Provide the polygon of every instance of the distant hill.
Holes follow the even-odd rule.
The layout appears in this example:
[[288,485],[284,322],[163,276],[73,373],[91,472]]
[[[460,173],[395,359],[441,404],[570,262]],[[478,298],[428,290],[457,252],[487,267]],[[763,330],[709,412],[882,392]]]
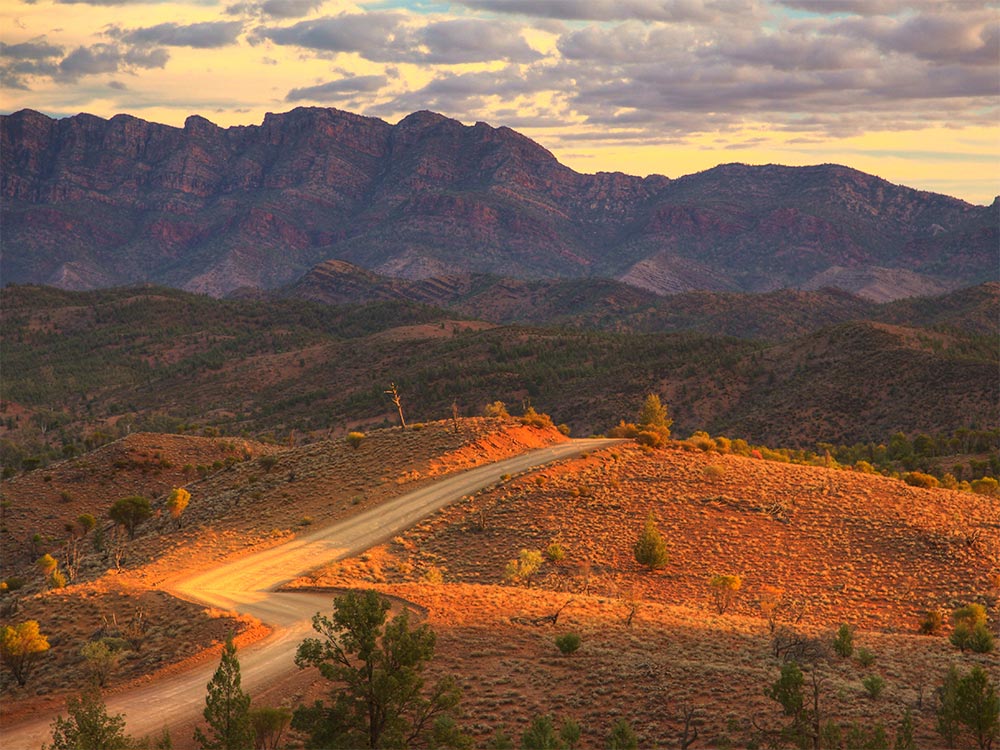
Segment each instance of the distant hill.
[[830,287],[813,291],[784,289],[766,293],[690,292],[664,296],[608,279],[546,280],[529,281],[484,274],[459,274],[415,280],[383,276],[338,259],[319,264],[295,283],[279,291],[279,296],[299,298],[334,305],[357,304],[391,300],[421,303],[456,311],[463,315],[500,324],[554,325],[637,333],[694,331],[742,338],[776,340],[793,338],[829,325],[863,319],[922,327],[945,326],[971,333],[1000,335],[1000,283],[990,283],[938,296],[903,300],[890,304],[879,304]]
[[[1000,422],[1000,370],[995,333],[966,332],[950,316],[996,304],[996,285],[939,300],[877,307],[905,323],[857,320],[808,328],[800,316],[796,325],[807,331],[778,341],[742,339],[693,331],[655,334],[493,324],[406,300],[385,300],[362,305],[332,306],[294,299],[215,299],[164,288],[148,287],[81,292],[17,286],[6,289],[2,325],[4,345],[0,445],[13,459],[39,445],[78,445],[94,429],[173,430],[210,427],[249,437],[318,434],[391,423],[395,411],[383,392],[391,379],[399,385],[411,421],[441,419],[456,405],[463,415],[479,414],[485,404],[500,399],[517,411],[526,400],[582,435],[605,431],[623,418],[632,418],[646,393],[658,392],[670,406],[678,435],[702,429],[765,444],[811,447],[818,442],[884,441],[894,431],[938,433]],[[737,318],[741,306],[733,299],[730,312],[709,323],[718,328]],[[920,327],[914,316],[936,326]]]
[[784,167],[731,164],[673,180],[660,176],[641,178],[618,173],[580,174],[562,165],[540,145],[506,127],[468,126],[431,112],[415,112],[395,125],[333,109],[299,108],[283,114],[268,114],[261,125],[220,128],[200,116],[189,117],[183,128],[167,127],[122,114],[107,120],[84,114],[55,121],[29,109],[0,118],[0,185],[5,244],[0,273],[6,283],[40,283],[81,290],[147,281],[220,296],[243,287],[270,289],[291,283],[317,264],[336,257],[381,274],[412,279],[484,273],[524,279],[609,277],[659,294],[694,290],[763,292],[782,288],[835,286],[877,301],[947,290],[998,279],[998,203],[985,207],[896,185],[843,166]]

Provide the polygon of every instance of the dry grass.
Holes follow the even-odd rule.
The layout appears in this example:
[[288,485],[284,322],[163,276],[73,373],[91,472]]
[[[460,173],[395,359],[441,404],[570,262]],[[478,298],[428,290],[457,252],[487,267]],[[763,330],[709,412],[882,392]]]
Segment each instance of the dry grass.
[[[1000,675],[998,656],[960,656],[944,638],[916,635],[922,611],[974,601],[995,602],[988,575],[999,562],[998,500],[942,490],[919,490],[888,478],[674,449],[652,452],[625,446],[553,466],[455,505],[377,550],[310,575],[310,585],[372,586],[426,606],[440,640],[435,670],[463,676],[466,711],[477,738],[485,741],[502,722],[517,737],[534,712],[575,718],[585,729],[587,746],[599,746],[612,722],[621,715],[633,722],[645,745],[672,746],[679,736],[683,706],[697,706],[709,745],[741,744],[751,736],[750,718],[771,729],[781,724],[779,707],[762,692],[778,675],[769,629],[757,602],[766,585],[784,589],[786,606],[778,620],[830,641],[840,622],[857,626],[856,644],[877,654],[875,665],[863,669],[856,661],[834,660],[825,669],[824,701],[830,716],[842,722],[884,723],[891,733],[906,708],[913,709],[925,747],[940,741],[933,731],[933,691],[951,663],[980,663]],[[523,548],[543,549],[556,540],[568,553],[561,563],[546,562],[532,589],[503,586],[504,565]],[[661,574],[642,571],[630,551],[648,513],[653,512],[668,542],[672,561]],[[716,615],[708,582],[715,573],[742,575],[744,583],[731,614]],[[560,656],[553,637],[568,630],[582,634],[583,646],[573,657]],[[554,628],[513,624],[510,618],[549,615],[571,599]],[[861,680],[872,672],[886,679],[886,691],[878,701],[867,699]],[[444,585],[423,585],[422,574],[433,565],[444,571]]]

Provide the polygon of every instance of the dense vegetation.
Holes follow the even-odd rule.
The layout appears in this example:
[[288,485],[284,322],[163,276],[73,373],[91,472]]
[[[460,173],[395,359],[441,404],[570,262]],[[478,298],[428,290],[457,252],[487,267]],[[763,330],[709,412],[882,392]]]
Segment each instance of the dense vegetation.
[[[992,336],[958,330],[901,328],[864,322],[842,323],[779,343],[694,333],[622,333],[515,326],[486,327],[427,306],[398,301],[336,307],[296,300],[216,299],[161,288],[145,287],[76,293],[38,287],[8,287],[4,292],[3,333],[5,374],[2,385],[0,458],[10,472],[74,454],[131,431],[198,432],[290,439],[389,423],[396,411],[384,393],[390,381],[397,383],[409,420],[424,421],[450,415],[454,404],[462,414],[475,414],[497,398],[513,405],[533,403],[579,434],[606,432],[648,392],[660,392],[671,407],[675,432],[684,435],[700,429],[762,444],[814,449],[819,442],[864,446],[834,450],[838,461],[879,463],[881,446],[895,433],[922,444],[909,455],[885,455],[906,471],[951,472],[950,454],[995,451],[996,437],[964,442],[960,435],[982,434],[999,421],[998,354]],[[965,459],[964,472],[985,473]],[[917,307],[924,318],[934,319],[926,304]],[[934,436],[932,450],[920,435]]]

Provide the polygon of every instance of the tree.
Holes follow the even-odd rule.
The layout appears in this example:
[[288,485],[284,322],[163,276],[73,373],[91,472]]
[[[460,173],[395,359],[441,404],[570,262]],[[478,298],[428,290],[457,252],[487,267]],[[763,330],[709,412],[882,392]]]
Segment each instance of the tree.
[[67,702],[68,719],[58,715],[52,725],[53,744],[47,750],[126,750],[134,746],[134,741],[125,732],[125,720],[122,714],[109,715],[99,690],[95,689],[84,693],[77,697],[70,697]]
[[88,670],[98,687],[104,687],[108,679],[117,668],[123,655],[121,646],[125,642],[119,639],[105,638],[94,641],[89,641],[81,647],[80,653],[86,662]]
[[653,570],[665,568],[669,559],[666,544],[656,525],[652,512],[650,512],[643,531],[634,547],[634,555],[637,562]]
[[521,549],[518,559],[509,561],[506,567],[505,574],[505,578],[512,582],[521,582],[530,587],[532,578],[539,570],[543,561],[543,557],[541,551],[535,550]]
[[182,524],[181,518],[189,503],[191,495],[189,491],[183,488],[174,488],[168,497],[166,505],[171,517],[175,522],[179,530]]
[[[766,691],[766,695],[780,704],[785,715],[792,720],[782,731],[783,737],[801,747],[812,747],[819,750],[822,727],[820,704],[820,693],[823,680],[815,664],[808,674],[808,684],[806,675],[795,661],[787,661],[782,667],[779,679]],[[813,695],[807,696],[807,687]]]
[[716,609],[719,615],[725,614],[735,599],[736,593],[741,587],[742,583],[742,578],[738,575],[714,575],[710,580],[710,584]]
[[138,526],[152,515],[152,509],[147,498],[140,496],[130,496],[116,501],[109,510],[109,516],[115,523],[124,527],[128,531],[129,539],[134,539],[135,531]]
[[660,433],[667,439],[670,435],[670,429],[674,421],[669,419],[667,408],[661,404],[659,396],[652,394],[648,394],[638,415],[638,426],[642,429],[653,430]]
[[981,653],[986,653],[993,650],[993,638],[987,626],[987,617],[985,607],[977,603],[972,603],[956,609],[952,616],[954,627],[950,640],[956,646],[963,652],[968,649]]
[[39,654],[47,651],[50,647],[46,637],[40,634],[38,621],[28,620],[13,626],[3,626],[0,630],[0,659],[12,674],[19,685],[24,686],[29,678]]
[[281,742],[282,737],[291,722],[292,712],[285,708],[263,706],[252,709],[249,713],[250,720],[255,736],[255,750],[277,750]]
[[638,747],[638,739],[629,722],[624,719],[618,719],[613,726],[606,743],[608,750],[636,750]]
[[401,399],[396,385],[393,381],[390,385],[390,389],[383,392],[391,397],[390,399],[396,407],[398,412],[401,428],[405,430],[406,429],[406,425],[401,404]]
[[1000,697],[997,693],[997,688],[983,669],[977,666],[963,677],[954,666],[950,669],[939,692],[938,729],[950,747],[954,745],[963,725],[969,729],[980,750],[990,750],[995,740],[1000,739]]
[[522,735],[521,744],[522,750],[563,750],[564,744],[556,732],[552,718],[548,715],[535,716],[529,726]]
[[425,625],[411,630],[407,610],[386,623],[389,604],[372,590],[363,592],[351,592],[335,598],[333,618],[317,613],[313,618],[313,628],[323,637],[306,639],[299,646],[294,662],[301,668],[316,666],[324,677],[338,684],[332,695],[332,705],[326,705],[318,701],[310,707],[303,706],[295,711],[292,726],[308,734],[307,748],[377,748],[420,745],[430,742],[435,722],[452,714],[462,695],[454,679],[445,677],[427,691],[422,672],[434,654],[435,634]]
[[206,704],[203,715],[209,726],[209,735],[199,727],[195,729],[194,737],[204,750],[244,750],[254,746],[255,737],[249,714],[250,696],[241,689],[240,665],[236,655],[236,648],[231,635],[223,648],[219,666],[207,686]]
[[840,626],[834,639],[833,644],[834,651],[842,657],[848,658],[854,653],[853,636],[853,628],[845,623]]

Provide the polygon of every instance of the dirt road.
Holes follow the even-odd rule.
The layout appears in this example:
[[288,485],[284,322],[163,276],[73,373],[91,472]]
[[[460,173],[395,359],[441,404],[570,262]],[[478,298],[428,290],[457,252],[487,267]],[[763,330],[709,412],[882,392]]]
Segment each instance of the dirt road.
[[[271,636],[239,652],[243,687],[252,694],[255,688],[273,683],[278,677],[296,669],[293,662],[295,650],[303,638],[312,633],[310,619],[315,612],[332,610],[332,597],[328,594],[277,592],[273,589],[332,560],[353,556],[392,537],[445,506],[496,482],[505,474],[515,474],[558,460],[612,445],[620,440],[591,439],[570,441],[534,451],[438,480],[429,486],[401,496],[344,521],[272,549],[232,562],[177,583],[169,589],[173,594],[192,601],[255,616],[274,628]],[[178,675],[170,676],[107,699],[108,712],[125,714],[128,733],[138,737],[189,726],[204,708],[206,686],[218,663],[213,662]],[[39,717],[4,731],[0,744],[7,749],[36,750],[49,741],[52,716]],[[187,745],[187,738],[176,737],[175,746]]]

